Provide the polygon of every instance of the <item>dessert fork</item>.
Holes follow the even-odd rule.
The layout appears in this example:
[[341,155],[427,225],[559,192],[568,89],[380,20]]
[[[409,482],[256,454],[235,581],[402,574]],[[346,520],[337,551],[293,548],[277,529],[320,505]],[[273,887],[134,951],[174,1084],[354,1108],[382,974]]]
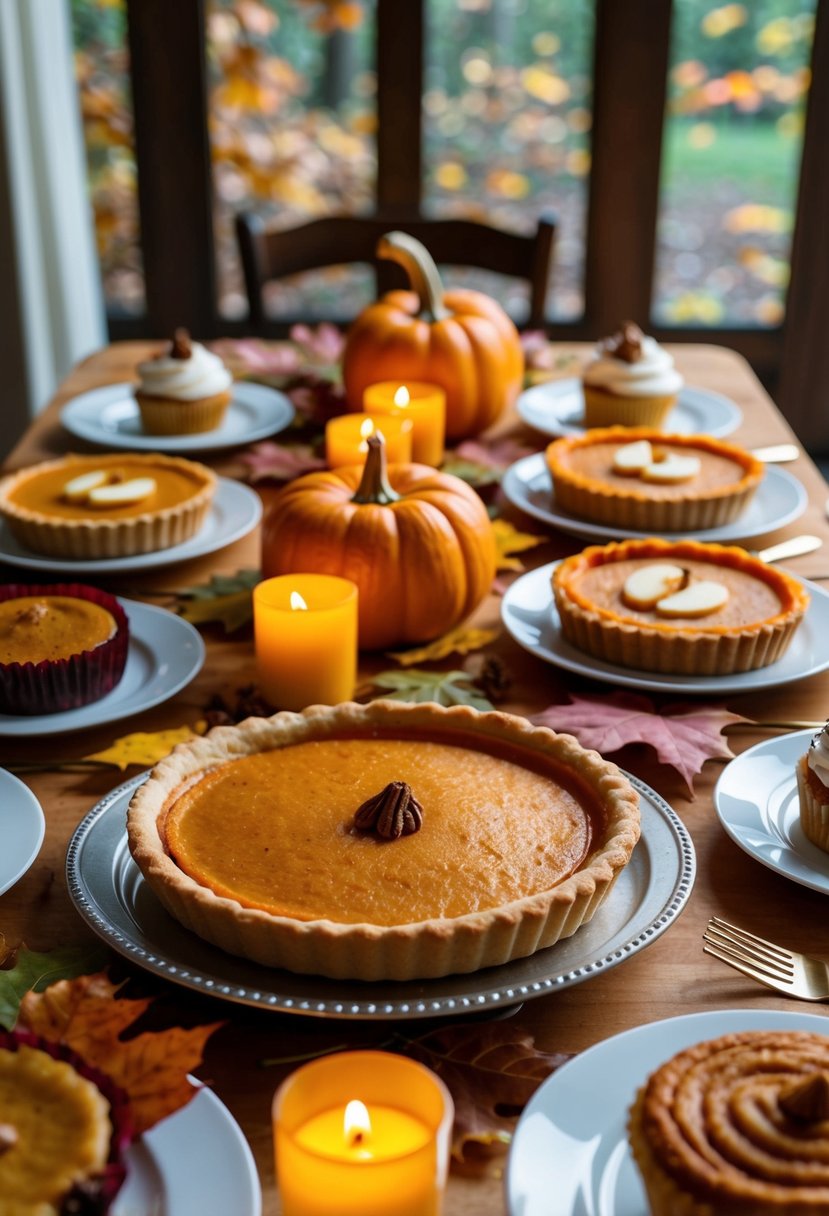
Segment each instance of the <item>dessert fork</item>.
[[712,917],[704,933],[704,951],[735,969],[766,986],[794,998],[811,1001],[829,1000],[829,965],[822,961],[787,949],[757,936],[718,917]]

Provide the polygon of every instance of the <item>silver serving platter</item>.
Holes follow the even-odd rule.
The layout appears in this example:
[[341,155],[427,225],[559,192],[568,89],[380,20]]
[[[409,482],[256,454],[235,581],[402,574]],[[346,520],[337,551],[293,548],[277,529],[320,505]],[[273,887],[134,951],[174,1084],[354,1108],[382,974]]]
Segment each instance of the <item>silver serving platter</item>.
[[422,981],[373,983],[327,979],[272,969],[230,955],[199,938],[169,916],[146,883],[129,852],[125,830],[126,808],[135,789],[148,777],[146,773],[112,790],[82,819],[69,844],[66,862],[68,890],[80,915],[114,950],[147,970],[190,989],[230,1001],[286,1013],[342,1019],[410,1019],[467,1015],[500,1009],[577,984],[626,960],[660,936],[684,908],[692,889],[696,866],[692,841],[680,818],[653,789],[627,774],[641,796],[642,835],[631,859],[593,919],[571,937],[528,958],[469,974]]

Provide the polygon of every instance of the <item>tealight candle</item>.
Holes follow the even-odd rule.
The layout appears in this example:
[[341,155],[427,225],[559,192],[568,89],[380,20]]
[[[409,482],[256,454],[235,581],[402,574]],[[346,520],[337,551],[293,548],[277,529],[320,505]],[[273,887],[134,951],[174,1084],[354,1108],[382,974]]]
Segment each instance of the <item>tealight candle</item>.
[[387,459],[394,463],[410,463],[412,455],[413,421],[407,417],[384,416],[381,421],[361,413],[343,415],[332,418],[327,424],[325,429],[326,459],[330,468],[346,465],[364,464],[367,457],[369,436],[378,431],[382,433],[386,446]]
[[444,390],[436,385],[420,382],[385,381],[370,385],[365,389],[363,401],[364,412],[375,418],[399,415],[410,417],[413,423],[413,461],[438,467],[443,459],[446,421],[446,400]]
[[351,699],[356,682],[357,652],[358,590],[354,583],[342,578],[320,574],[294,574],[268,579],[256,585],[253,590],[254,634],[258,683],[266,699],[278,709],[300,710],[311,704],[335,704]]
[[315,1060],[294,1072],[275,1093],[273,1110],[276,1169],[283,1216],[439,1216],[447,1172],[454,1111],[451,1096],[437,1076],[411,1059],[383,1052],[342,1052]]

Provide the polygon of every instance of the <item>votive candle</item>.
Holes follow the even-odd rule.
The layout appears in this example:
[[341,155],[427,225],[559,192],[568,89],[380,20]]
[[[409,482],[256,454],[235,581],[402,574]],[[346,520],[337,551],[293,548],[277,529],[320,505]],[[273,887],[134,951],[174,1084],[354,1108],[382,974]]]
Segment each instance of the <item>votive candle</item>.
[[409,463],[412,459],[413,423],[409,417],[387,415],[382,418],[373,418],[365,413],[341,415],[330,419],[325,428],[326,460],[329,467],[364,464],[367,456],[369,436],[377,431],[381,432],[385,441],[387,458],[391,463]]
[[413,461],[437,467],[443,461],[446,423],[446,399],[444,390],[437,385],[421,382],[384,381],[369,385],[364,391],[363,406],[365,413],[373,417],[400,416],[412,418],[413,426]]

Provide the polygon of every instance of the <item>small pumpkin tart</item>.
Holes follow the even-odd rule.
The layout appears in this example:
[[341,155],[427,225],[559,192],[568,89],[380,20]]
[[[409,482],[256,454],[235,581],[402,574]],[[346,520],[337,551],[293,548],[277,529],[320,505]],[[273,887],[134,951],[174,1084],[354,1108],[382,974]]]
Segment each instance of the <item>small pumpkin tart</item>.
[[79,584],[32,585],[10,584],[0,586],[0,712],[8,714],[43,714],[73,709],[100,699],[114,688],[123,676],[128,651],[129,628],[127,615],[116,598],[95,588]]
[[666,435],[654,428],[607,427],[557,439],[546,449],[546,462],[551,475],[556,503],[564,510],[577,517],[630,530],[659,533],[698,530],[722,526],[736,520],[747,507],[764,476],[765,466],[742,447],[702,435]]
[[190,460],[156,454],[103,454],[86,456],[70,455],[20,470],[0,481],[0,513],[18,541],[34,552],[62,559],[105,559],[154,552],[186,541],[200,529],[215,493],[217,478],[210,468]]
[[350,703],[249,720],[235,727],[219,727],[164,759],[132,798],[128,812],[129,848],[152,889],[181,924],[231,953],[290,970],[339,978],[409,980],[477,970],[529,955],[570,935],[590,919],[630,857],[639,834],[638,795],[617,767],[572,739],[499,712],[378,701],[364,706]]
[[751,670],[772,664],[783,655],[807,608],[810,598],[800,582],[785,572],[769,566],[742,549],[692,541],[646,539],[590,547],[562,561],[553,572],[552,587],[563,636],[575,646],[607,662],[649,671],[698,675],[720,675]]

